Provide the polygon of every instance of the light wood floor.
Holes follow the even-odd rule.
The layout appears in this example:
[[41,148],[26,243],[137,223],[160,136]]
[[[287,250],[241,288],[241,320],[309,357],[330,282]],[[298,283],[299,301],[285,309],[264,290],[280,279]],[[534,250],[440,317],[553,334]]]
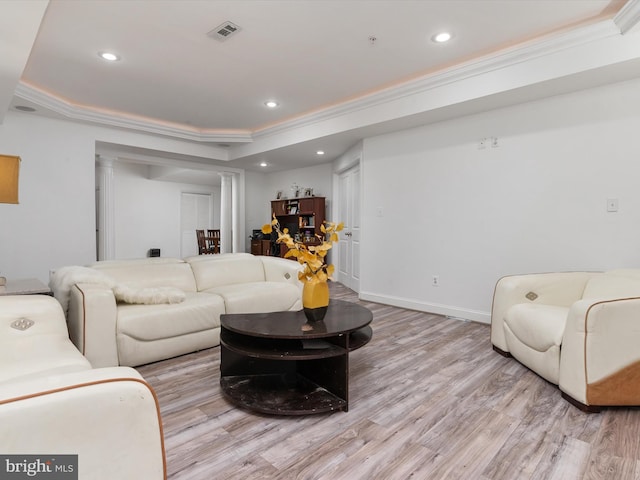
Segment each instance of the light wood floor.
[[[561,398],[559,390],[514,361],[492,352],[488,326],[387,306],[362,302],[374,312],[372,342],[350,355],[350,410],[346,412],[300,417],[263,416],[238,409],[223,400],[219,386],[219,347],[138,368],[159,395],[164,424],[169,480],[252,479],[324,479],[328,480],[411,479],[537,479],[640,479],[640,408],[606,409],[600,414],[584,414]],[[332,285],[332,297],[358,301],[355,294],[337,283]]]

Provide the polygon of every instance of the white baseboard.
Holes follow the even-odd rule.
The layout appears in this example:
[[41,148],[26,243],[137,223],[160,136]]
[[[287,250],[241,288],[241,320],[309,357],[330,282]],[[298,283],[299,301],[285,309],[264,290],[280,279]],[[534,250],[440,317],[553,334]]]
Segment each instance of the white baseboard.
[[463,320],[468,320],[483,323],[490,324],[491,317],[490,312],[486,312],[466,309],[458,307],[418,301],[400,297],[382,295],[366,292],[360,292],[359,296],[362,300],[394,306],[407,309],[443,315]]

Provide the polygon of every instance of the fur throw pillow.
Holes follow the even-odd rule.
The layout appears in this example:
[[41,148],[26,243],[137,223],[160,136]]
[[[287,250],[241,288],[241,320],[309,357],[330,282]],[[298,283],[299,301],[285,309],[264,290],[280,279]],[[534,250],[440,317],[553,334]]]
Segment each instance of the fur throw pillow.
[[61,304],[66,316],[68,309],[70,293],[71,287],[77,283],[87,283],[103,285],[109,288],[113,288],[116,284],[115,280],[99,270],[81,266],[68,266],[57,269],[51,273],[49,285],[55,297]]
[[116,285],[113,289],[114,294],[117,301],[132,304],[143,304],[147,305],[154,304],[173,304],[183,302],[187,295],[180,289],[172,287],[151,287],[136,289],[123,285]]
[[100,270],[87,267],[75,266],[58,268],[51,276],[49,284],[55,296],[61,304],[66,315],[67,314],[71,287],[77,283],[86,283],[99,284],[112,289],[117,301],[132,304],[169,304],[180,303],[186,299],[186,295],[182,290],[172,287],[140,288],[133,288],[125,285],[119,284],[112,278]]

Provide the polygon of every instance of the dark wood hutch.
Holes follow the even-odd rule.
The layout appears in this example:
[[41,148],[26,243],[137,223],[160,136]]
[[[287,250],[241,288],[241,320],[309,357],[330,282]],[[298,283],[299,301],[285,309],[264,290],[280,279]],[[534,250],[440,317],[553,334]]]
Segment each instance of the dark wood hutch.
[[[303,198],[284,199],[271,201],[271,211],[279,221],[281,229],[287,228],[292,237],[296,238],[308,245],[318,244],[319,242],[316,235],[322,235],[320,227],[325,222],[326,201],[325,197],[301,197]],[[269,255],[272,250],[269,240],[259,240],[257,241],[252,241],[252,254]],[[286,246],[278,244],[280,256],[284,256],[287,250]]]

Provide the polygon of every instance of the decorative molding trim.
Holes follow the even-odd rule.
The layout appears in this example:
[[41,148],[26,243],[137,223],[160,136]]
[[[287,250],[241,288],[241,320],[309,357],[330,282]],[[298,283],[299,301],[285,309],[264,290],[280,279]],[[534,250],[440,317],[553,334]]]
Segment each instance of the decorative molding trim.
[[255,130],[252,138],[256,139],[277,134],[287,130],[307,126],[342,115],[387,103],[408,96],[424,92],[504,68],[547,55],[619,34],[619,30],[610,19],[544,39],[506,49],[496,54],[486,56],[410,81],[398,86],[394,86],[336,106],[311,115],[305,116],[267,128]]
[[629,0],[618,13],[614,16],[613,20],[620,30],[620,33],[624,35],[640,23],[640,0]]
[[[176,124],[167,124],[147,118],[138,118],[117,112],[108,112],[85,106],[75,105],[63,99],[21,81],[14,95],[49,109],[68,118],[199,142],[218,142],[249,143],[259,139],[279,134],[293,129],[310,126],[320,122],[397,100],[512,66],[527,61],[535,59],[597,40],[620,34],[620,27],[612,20],[605,20],[590,25],[525,43],[454,66],[350,101],[268,127],[251,131],[246,130],[230,131],[207,131]],[[616,21],[622,22],[626,27],[638,21],[640,0],[630,0],[616,17]]]
[[458,307],[425,302],[399,297],[364,292],[360,292],[359,296],[361,300],[369,301],[423,312],[437,314],[452,317],[457,319],[474,321],[487,324],[491,324],[491,313],[466,309]]
[[46,92],[24,82],[20,81],[15,91],[16,96],[36,104],[71,119],[133,130],[187,140],[199,142],[226,143],[248,143],[253,141],[251,132],[246,130],[232,131],[205,131],[178,125],[167,124],[147,118],[137,118],[117,112],[107,112],[91,107],[75,105],[61,98]]

